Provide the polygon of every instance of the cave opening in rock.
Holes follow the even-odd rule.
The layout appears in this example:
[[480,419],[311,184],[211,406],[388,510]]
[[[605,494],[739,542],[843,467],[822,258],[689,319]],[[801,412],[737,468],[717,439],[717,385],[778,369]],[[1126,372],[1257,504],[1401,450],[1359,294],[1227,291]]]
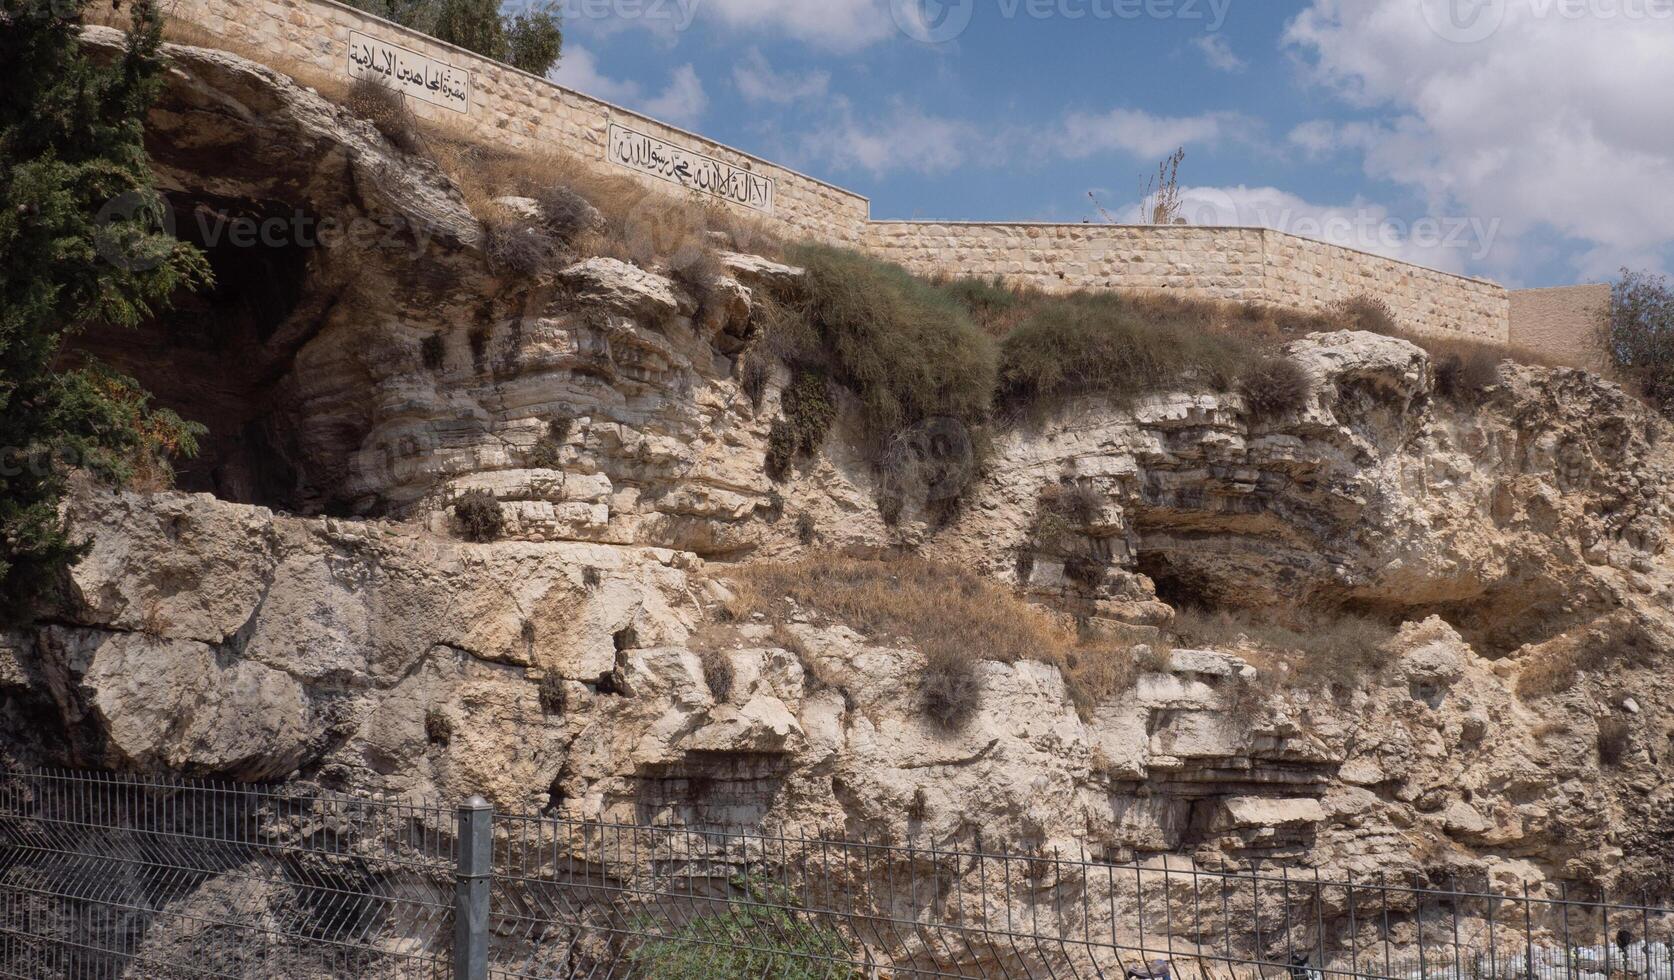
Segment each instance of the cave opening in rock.
[[214,276],[212,287],[174,295],[171,305],[135,329],[95,328],[77,337],[69,356],[87,353],[136,378],[153,396],[154,404],[208,427],[196,458],[176,460],[176,489],[208,493],[232,502],[258,504],[282,510],[298,510],[299,475],[294,453],[287,452],[293,423],[273,397],[308,332],[290,321],[304,298],[310,263],[309,216],[291,205],[176,193],[167,195],[176,237],[203,248]]

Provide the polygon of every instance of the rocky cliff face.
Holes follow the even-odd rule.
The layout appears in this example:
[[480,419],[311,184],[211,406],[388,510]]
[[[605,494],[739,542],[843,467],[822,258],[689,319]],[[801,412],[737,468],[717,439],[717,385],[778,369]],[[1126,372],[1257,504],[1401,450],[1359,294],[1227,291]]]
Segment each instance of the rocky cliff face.
[[[1291,345],[1312,386],[1305,411],[1258,423],[1237,394],[1170,393],[1128,407],[1075,403],[1000,433],[976,483],[949,519],[931,489],[886,523],[847,407],[821,451],[776,485],[763,467],[784,375],[751,399],[740,360],[758,298],[798,271],[740,253],[699,297],[663,273],[610,259],[578,259],[541,285],[499,278],[482,253],[483,230],[441,172],[290,80],[225,54],[176,48],[177,67],[153,124],[154,155],[182,213],[302,214],[387,228],[389,248],[213,248],[223,286],[204,308],[89,345],[134,370],[168,403],[212,426],[206,457],[183,474],[183,493],[77,492],[69,513],[93,547],[53,615],[0,641],[4,718],[14,756],[65,765],[148,768],[451,797],[471,793],[579,816],[744,826],[944,844],[1049,845],[1117,860],[1172,852],[1218,868],[1274,859],[1338,871],[1487,876],[1500,886],[1572,879],[1649,882],[1674,858],[1674,802],[1666,779],[1674,752],[1673,430],[1614,386],[1584,373],[1507,365],[1483,404],[1463,406],[1439,396],[1428,356],[1408,342],[1362,333],[1316,334]],[[1134,689],[1078,712],[1055,666],[980,663],[980,707],[957,731],[937,726],[920,709],[921,652],[808,609],[715,633],[741,562],[907,551],[981,570],[1083,626],[1152,648]],[[1251,636],[1209,650],[1165,647],[1176,608],[1267,608],[1279,602],[1402,623],[1379,670],[1312,686],[1291,679],[1283,653]],[[497,497],[508,519],[502,540],[471,545],[453,534],[452,507],[470,489]],[[705,679],[704,654],[733,668],[722,692]],[[1072,495],[1079,513],[1068,530],[1041,531]]]

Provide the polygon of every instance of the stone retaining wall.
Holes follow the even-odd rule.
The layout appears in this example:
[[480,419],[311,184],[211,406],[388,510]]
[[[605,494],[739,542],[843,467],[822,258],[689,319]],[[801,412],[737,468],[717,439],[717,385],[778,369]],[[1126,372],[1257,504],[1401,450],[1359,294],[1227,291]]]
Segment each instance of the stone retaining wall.
[[[871,221],[867,198],[490,60],[330,0],[171,0],[168,13],[249,50],[272,53],[275,65],[298,63],[349,82],[352,43],[397,45],[426,66],[450,73],[450,85],[469,72],[468,96],[408,99],[416,114],[504,146],[525,151],[565,151],[613,173],[636,176],[667,190],[671,156],[708,175],[722,174],[763,192],[749,206],[728,202],[778,234],[863,248],[916,271],[992,276],[1054,289],[1093,288],[1164,290],[1194,297],[1262,302],[1316,310],[1362,292],[1388,299],[1405,327],[1416,332],[1459,335],[1504,342],[1509,334],[1509,303],[1503,287],[1287,234],[1257,228]],[[624,140],[665,168],[661,178],[610,159]]]
[[1116,226],[1100,224],[876,222],[868,225],[867,249],[922,274],[947,273],[995,277],[1047,289],[1104,288],[1162,291],[1198,298],[1258,302],[1318,311],[1362,293],[1389,301],[1403,327],[1416,333],[1461,336],[1502,343],[1509,338],[1509,306],[1506,290],[1494,283],[1440,272],[1368,253],[1266,229],[1193,226]]
[[1601,315],[1611,307],[1612,287],[1608,284],[1586,284],[1551,288],[1515,290],[1510,293],[1511,342],[1519,346],[1550,353],[1573,363],[1596,366],[1602,363],[1604,355],[1596,335]]
[[605,160],[612,124],[773,180],[772,212],[744,209],[781,234],[859,246],[871,208],[864,197],[658,121],[558,85],[331,0],[173,0],[163,6],[167,13],[246,48],[274,54],[276,62],[298,62],[349,83],[350,32],[376,38],[470,73],[469,107],[465,112],[415,99],[407,99],[415,114],[511,148],[528,151],[565,151],[624,175],[641,175],[648,183],[666,189],[669,184]]

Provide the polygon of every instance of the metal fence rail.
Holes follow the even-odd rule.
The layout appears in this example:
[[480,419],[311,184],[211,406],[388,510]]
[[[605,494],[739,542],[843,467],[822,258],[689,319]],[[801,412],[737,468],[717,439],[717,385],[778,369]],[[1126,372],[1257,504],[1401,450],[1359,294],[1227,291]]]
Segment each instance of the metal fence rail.
[[1172,860],[1121,865],[1051,852],[1024,854],[584,821],[496,812],[480,799],[455,808],[167,778],[33,772],[0,774],[0,977],[151,977],[628,978],[1115,977],[1165,973],[1180,980],[1387,978],[1391,980],[1674,980],[1673,915],[1663,907],[1587,894],[1503,895],[1476,887],[1423,888],[1410,881],[1329,881],[1310,871],[1212,872]]

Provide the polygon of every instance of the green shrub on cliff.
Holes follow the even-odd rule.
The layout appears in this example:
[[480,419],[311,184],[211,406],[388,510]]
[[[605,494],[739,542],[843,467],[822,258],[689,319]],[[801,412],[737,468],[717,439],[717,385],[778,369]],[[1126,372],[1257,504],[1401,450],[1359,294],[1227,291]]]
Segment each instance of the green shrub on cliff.
[[805,246],[792,250],[791,261],[808,269],[798,312],[818,347],[795,352],[798,358],[828,365],[834,377],[860,398],[867,437],[879,446],[909,427],[932,418],[952,418],[972,427],[983,423],[989,414],[996,367],[995,346],[951,296],[897,266],[847,250],[823,246]]
[[1637,388],[1646,400],[1667,415],[1674,418],[1674,289],[1664,277],[1623,270],[1622,277],[1614,286],[1611,307],[1601,312],[1600,340],[1613,367]]
[[0,620],[24,618],[60,570],[82,553],[57,511],[69,467],[82,466],[110,480],[166,479],[168,455],[193,452],[201,429],[149,406],[148,396],[134,381],[93,363],[65,366],[64,338],[94,324],[136,326],[180,290],[200,286],[210,279],[204,255],[167,233],[164,204],[151,185],[141,125],[161,81],[160,20],[152,0],[136,0],[125,55],[105,66],[88,59],[79,40],[84,6],[72,0],[0,0],[0,456]]

